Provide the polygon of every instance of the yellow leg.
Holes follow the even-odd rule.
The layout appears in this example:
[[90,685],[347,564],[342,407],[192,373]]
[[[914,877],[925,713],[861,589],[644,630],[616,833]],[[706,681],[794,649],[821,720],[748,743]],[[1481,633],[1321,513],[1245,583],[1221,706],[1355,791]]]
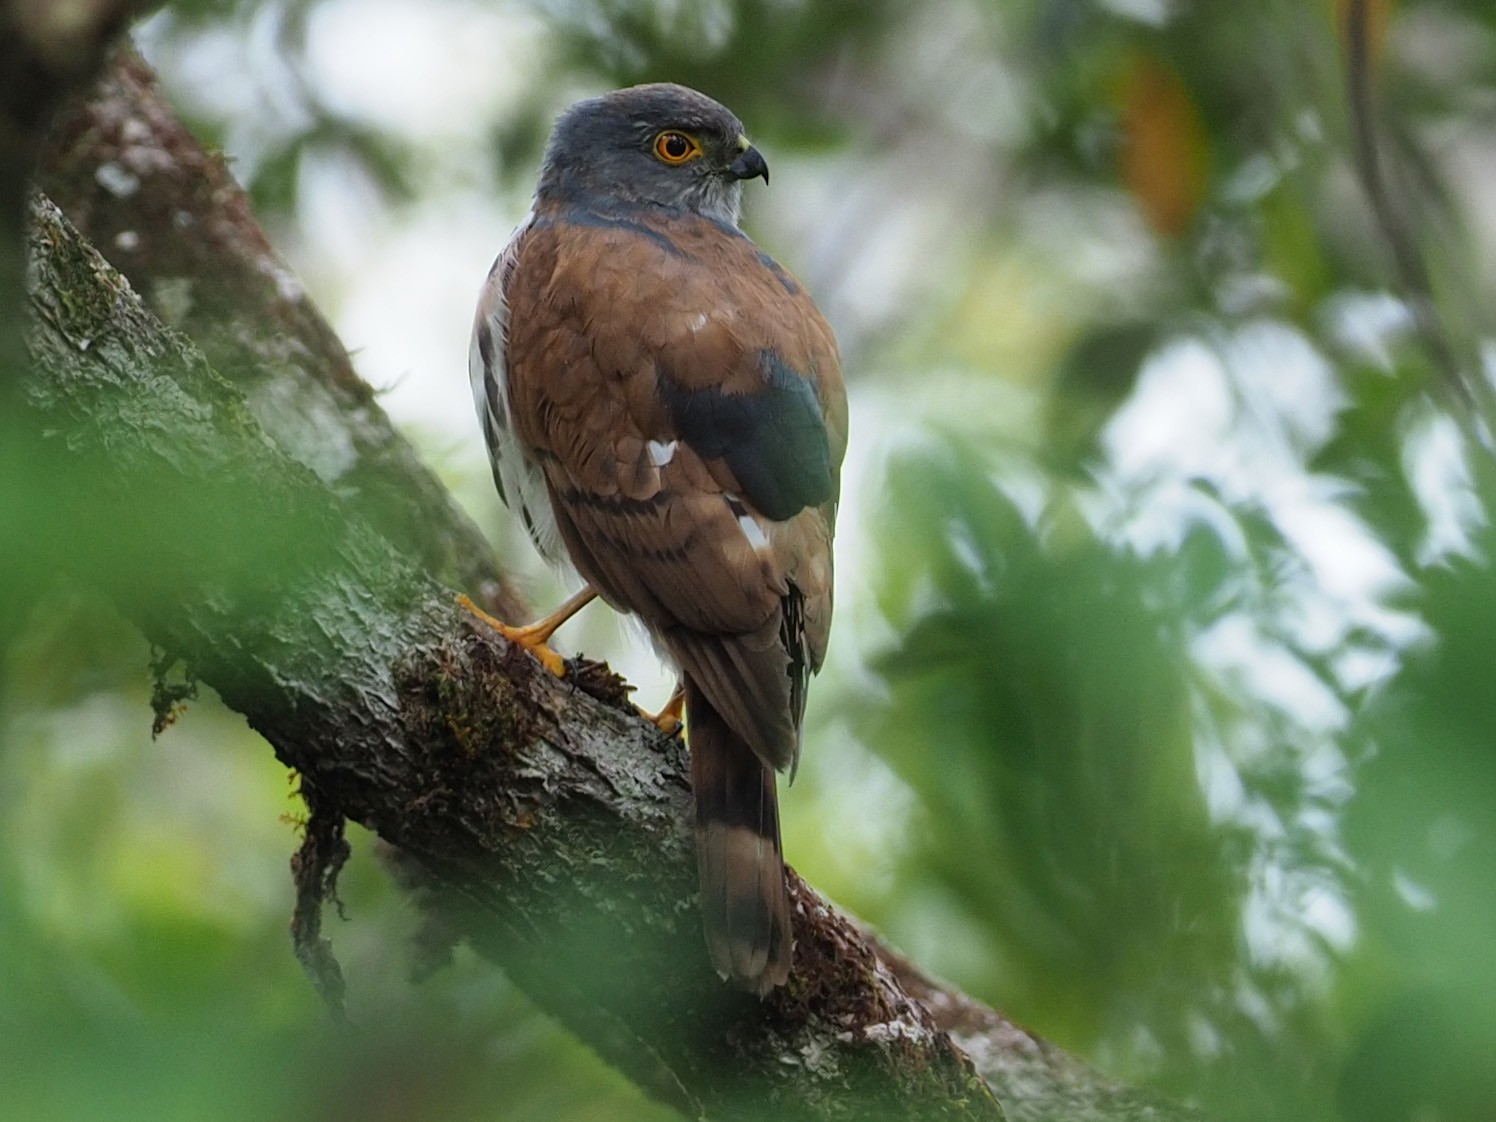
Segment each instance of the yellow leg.
[[652,714],[642,708],[638,709],[642,717],[657,727],[667,735],[676,735],[681,730],[683,723],[684,689],[683,684],[678,682],[674,691],[664,706],[658,713]]
[[494,629],[507,640],[528,649],[557,678],[565,676],[565,660],[548,645],[548,641],[556,630],[597,596],[597,592],[589,585],[569,599],[550,615],[532,624],[518,627],[504,624],[481,609],[466,595],[458,596],[459,604],[473,615]]

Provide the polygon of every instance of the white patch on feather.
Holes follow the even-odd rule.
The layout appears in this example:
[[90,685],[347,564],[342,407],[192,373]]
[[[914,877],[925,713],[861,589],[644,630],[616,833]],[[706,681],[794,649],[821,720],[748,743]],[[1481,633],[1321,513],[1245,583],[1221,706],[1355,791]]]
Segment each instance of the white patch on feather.
[[674,440],[663,442],[651,440],[646,444],[651,464],[657,468],[668,465],[672,460],[678,445],[678,441]]
[[740,528],[755,551],[763,549],[768,546],[769,542],[767,535],[754,517],[750,514],[745,514],[738,517],[737,521]]
[[707,326],[708,320],[708,316],[704,313],[699,313],[694,316],[690,322],[690,330],[694,333],[701,331]]
[[724,491],[722,495],[750,545],[756,551],[763,550],[769,543],[768,538],[763,528],[750,512],[738,495]]

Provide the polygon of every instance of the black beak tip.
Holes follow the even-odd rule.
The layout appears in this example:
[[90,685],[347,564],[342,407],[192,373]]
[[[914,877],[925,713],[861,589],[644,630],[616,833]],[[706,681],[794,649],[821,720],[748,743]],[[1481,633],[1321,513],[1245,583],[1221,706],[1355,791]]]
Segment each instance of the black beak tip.
[[757,148],[749,146],[729,167],[729,171],[736,180],[744,180],[761,177],[767,186],[769,182],[769,171],[767,163]]

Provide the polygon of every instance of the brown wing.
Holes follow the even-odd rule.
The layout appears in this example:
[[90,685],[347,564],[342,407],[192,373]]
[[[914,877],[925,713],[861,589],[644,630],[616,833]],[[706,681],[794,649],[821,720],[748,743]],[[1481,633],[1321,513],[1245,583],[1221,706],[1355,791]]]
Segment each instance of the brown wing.
[[540,211],[510,283],[510,399],[517,433],[546,478],[560,533],[578,569],[614,606],[638,613],[726,722],[766,764],[785,769],[796,760],[805,680],[824,658],[832,604],[831,542],[846,429],[846,405],[833,333],[798,284],[740,233],[702,218],[641,212],[619,216]]

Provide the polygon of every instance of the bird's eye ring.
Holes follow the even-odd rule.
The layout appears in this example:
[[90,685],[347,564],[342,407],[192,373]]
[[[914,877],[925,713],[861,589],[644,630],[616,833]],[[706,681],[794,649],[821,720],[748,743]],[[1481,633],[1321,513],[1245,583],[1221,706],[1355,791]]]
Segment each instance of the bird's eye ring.
[[702,154],[701,146],[694,138],[685,133],[673,130],[667,130],[658,134],[654,141],[654,154],[663,162],[670,165],[681,165]]

